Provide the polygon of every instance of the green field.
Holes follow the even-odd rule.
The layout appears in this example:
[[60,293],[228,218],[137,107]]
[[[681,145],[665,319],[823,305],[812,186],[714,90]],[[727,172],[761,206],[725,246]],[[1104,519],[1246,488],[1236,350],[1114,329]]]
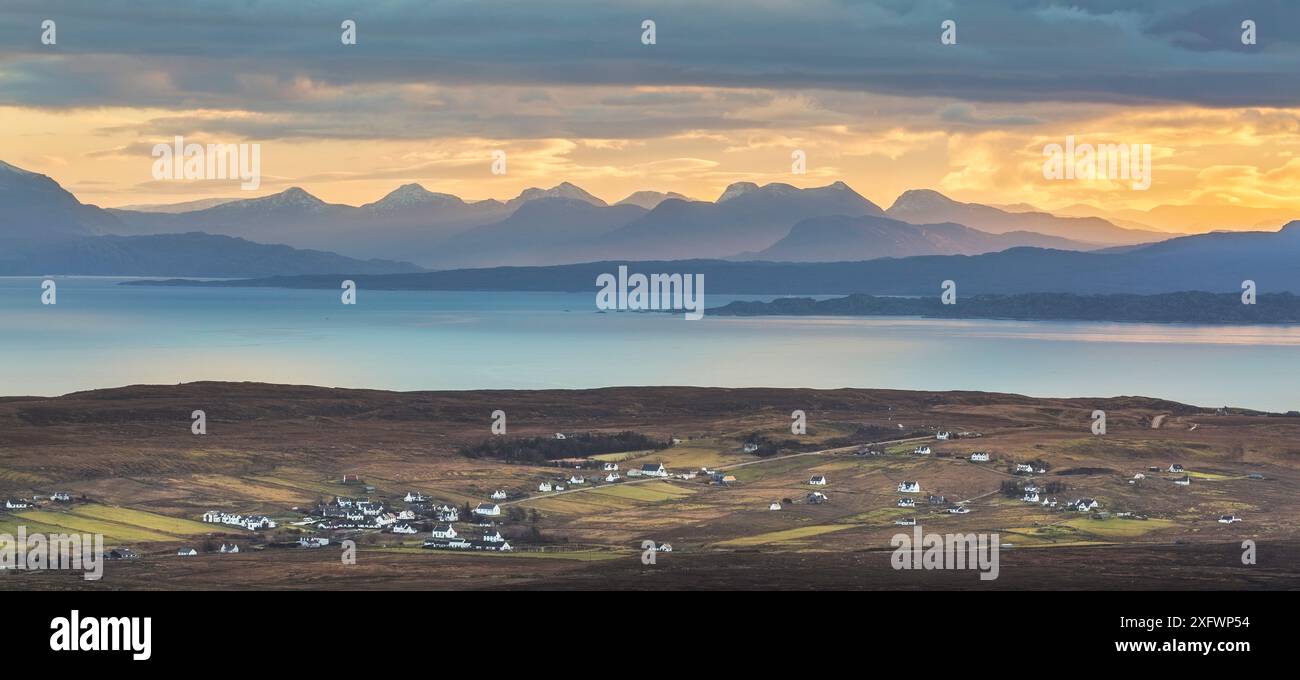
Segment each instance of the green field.
[[[118,542],[168,542],[180,540],[186,537],[206,534],[214,530],[213,526],[194,521],[126,508],[91,504],[75,506],[67,511],[57,510],[29,510],[15,513],[14,518],[8,521],[7,525],[27,524],[29,532],[40,531],[44,533],[74,532],[103,534],[107,540]],[[233,531],[234,527],[222,527],[222,530]]]
[[109,521],[99,520],[69,513],[39,510],[18,512],[15,517],[57,527],[61,532],[67,532],[101,534],[108,540],[119,542],[159,542],[176,541],[176,537],[159,532]]
[[696,490],[683,489],[664,482],[651,482],[647,483],[631,485],[625,484],[606,486],[590,489],[589,493],[619,498],[650,502],[658,502],[677,499],[693,494]]
[[716,545],[730,547],[742,547],[784,542],[826,534],[851,528],[856,525],[844,524],[842,525],[814,525],[760,534],[721,541]]
[[156,531],[177,536],[203,535],[214,531],[213,526],[200,522],[121,507],[113,507],[94,504],[73,507],[69,512],[75,515],[89,518],[109,521],[148,530]]

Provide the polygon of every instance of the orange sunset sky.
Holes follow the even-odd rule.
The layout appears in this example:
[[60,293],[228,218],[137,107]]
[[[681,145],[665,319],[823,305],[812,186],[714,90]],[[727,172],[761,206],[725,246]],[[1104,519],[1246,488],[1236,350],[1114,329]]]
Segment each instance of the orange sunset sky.
[[[265,195],[298,185],[328,201],[362,205],[409,181],[468,199],[511,198],[524,188],[570,181],[611,202],[646,188],[711,200],[735,180],[816,186],[842,180],[883,207],[908,188],[933,188],[959,200],[1067,211],[1072,205],[1169,229],[1276,228],[1300,208],[1294,181],[1300,176],[1300,102],[1293,102],[1296,46],[1261,28],[1260,44],[1242,45],[1239,17],[1220,3],[1075,3],[1014,14],[1007,3],[778,1],[747,3],[616,3],[574,14],[560,1],[549,14],[534,3],[394,3],[364,10],[340,1],[306,9],[283,3],[253,3],[246,16],[219,3],[141,3],[126,16],[66,18],[54,46],[39,43],[41,18],[59,15],[61,3],[17,1],[0,34],[0,160],[53,177],[84,201],[109,206]],[[242,192],[234,181],[154,181],[150,149],[180,134],[190,143],[260,143],[263,179],[257,192]],[[1152,181],[1149,191],[1133,191],[1125,181],[1048,181],[1042,177],[1043,149],[1069,135],[1081,142],[1152,145]],[[1142,211],[1169,205],[1197,205],[1198,225],[1166,224]],[[958,45],[940,45],[939,22],[951,16],[958,22]],[[359,21],[358,45],[340,45],[339,19]],[[492,149],[507,151],[509,172],[501,177],[489,172]],[[657,17],[657,44],[641,44],[641,17]],[[807,174],[791,174],[793,150],[807,152]],[[1091,46],[1063,47],[1061,35],[1086,35]]]

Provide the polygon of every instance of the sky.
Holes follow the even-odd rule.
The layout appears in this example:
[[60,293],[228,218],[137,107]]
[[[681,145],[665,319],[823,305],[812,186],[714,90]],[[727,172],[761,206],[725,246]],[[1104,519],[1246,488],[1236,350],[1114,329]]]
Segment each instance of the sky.
[[[1300,2],[1277,1],[819,0],[680,1],[394,0],[288,2],[176,0],[127,2],[6,0],[0,8],[0,160],[52,176],[84,201],[107,206],[263,195],[298,185],[328,201],[362,205],[409,181],[469,199],[510,198],[526,187],[572,182],[611,202],[645,188],[712,200],[736,180],[818,186],[841,180],[884,207],[905,189],[932,188],[960,200],[1061,209],[1080,203],[1127,215],[1167,204],[1300,211],[1300,133]],[[250,195],[235,182],[154,180],[152,148],[180,134],[187,142],[260,144],[262,185]],[[1151,186],[1137,191],[1127,181],[1044,179],[1044,148],[1069,136],[1081,143],[1151,145]],[[357,22],[357,45],[341,44],[343,20]],[[507,173],[491,173],[492,151],[507,152]],[[42,20],[55,21],[56,44],[42,44]],[[1256,45],[1242,44],[1242,21],[1255,22]],[[956,23],[956,45],[940,42],[946,19]],[[643,44],[643,21],[655,21],[655,45]],[[791,172],[794,151],[806,154],[806,174]]]

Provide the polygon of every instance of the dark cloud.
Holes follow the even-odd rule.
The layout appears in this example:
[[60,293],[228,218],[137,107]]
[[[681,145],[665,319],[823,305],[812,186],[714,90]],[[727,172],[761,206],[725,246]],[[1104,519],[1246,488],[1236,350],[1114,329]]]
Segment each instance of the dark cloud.
[[[634,2],[561,0],[437,1],[366,3],[332,0],[297,3],[215,0],[143,0],[129,3],[53,0],[7,0],[0,12],[0,104],[60,108],[106,106],[237,109],[267,114],[264,118],[221,121],[232,133],[243,127],[250,135],[363,137],[447,134],[496,136],[647,136],[681,130],[730,128],[757,123],[732,119],[728,107],[749,105],[739,99],[711,99],[693,91],[651,92],[633,90],[638,86],[687,86],[871,93],[968,101],[940,112],[943,121],[969,125],[1034,124],[1033,117],[979,116],[979,106],[1036,102],[1184,103],[1214,106],[1292,106],[1300,100],[1299,2],[1206,0],[983,0],[974,3],[937,0],[807,0]],[[1259,23],[1259,46],[1241,46],[1239,24],[1246,17]],[[341,46],[339,23],[348,18],[358,21],[358,46]],[[555,88],[609,88],[595,99],[571,101]],[[58,45],[39,44],[40,22],[47,17],[58,21]],[[958,45],[940,45],[940,21],[957,21]],[[656,20],[658,45],[641,45],[641,20]],[[160,133],[184,132],[171,120],[156,123]],[[483,100],[454,92],[470,88]]]

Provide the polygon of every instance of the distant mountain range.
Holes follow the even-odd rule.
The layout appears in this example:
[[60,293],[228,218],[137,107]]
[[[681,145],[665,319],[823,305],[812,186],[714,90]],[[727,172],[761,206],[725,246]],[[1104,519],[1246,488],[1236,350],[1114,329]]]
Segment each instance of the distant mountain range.
[[1014,247],[1028,246],[1066,250],[1089,250],[1097,247],[1068,239],[1031,232],[1011,232],[993,234],[950,222],[938,224],[912,224],[880,216],[846,217],[835,216],[811,218],[795,224],[788,234],[771,246],[744,259],[790,262],[824,262],[924,255],[979,254],[1004,250]]
[[[1243,280],[1253,280],[1259,293],[1300,292],[1300,220],[1276,232],[1217,233],[1183,237],[1166,242],[1101,253],[1022,247],[979,255],[922,256],[839,262],[750,262],[715,260],[660,261],[612,261],[541,267],[503,267],[355,277],[360,287],[382,290],[594,291],[595,278],[626,263],[633,272],[704,274],[706,294],[845,295],[849,294],[938,296],[943,280],[956,281],[958,297],[981,294],[1064,293],[1089,294],[1149,294],[1185,291],[1240,292]],[[307,288],[337,288],[337,277],[285,276],[210,284],[176,281],[148,285],[217,285]]]
[[933,190],[911,190],[901,194],[886,212],[892,218],[914,223],[953,222],[986,232],[997,234],[1020,231],[1060,237],[1097,245],[1129,245],[1157,241],[1169,238],[1171,234],[1166,232],[1123,228],[1097,217],[1061,217],[1038,211],[1013,212],[986,205],[957,202]]
[[[402,185],[375,202],[357,206],[328,203],[297,187],[253,199],[213,199],[169,206],[148,204],[137,209],[105,209],[82,203],[50,178],[0,162],[0,243],[10,246],[0,260],[0,274],[41,269],[46,273],[146,274],[129,268],[149,264],[149,272],[165,271],[190,276],[283,274],[334,273],[339,266],[364,274],[476,267],[564,265],[587,262],[703,259],[802,263],[987,254],[1023,247],[1122,255],[1178,234],[1122,227],[1099,217],[1061,217],[1020,205],[1003,208],[956,201],[930,190],[907,191],[885,210],[841,182],[805,190],[786,184],[733,183],[714,201],[691,200],[677,194],[641,190],[612,205],[568,182],[549,188],[528,188],[511,200],[468,201],[414,184]],[[241,269],[228,257],[240,248],[257,264]],[[212,262],[201,263],[200,242],[214,248]],[[198,241],[202,235],[229,236],[243,241]],[[288,247],[252,253],[259,244],[283,244]],[[176,248],[177,266],[165,265],[168,248]],[[91,241],[111,235],[141,238]],[[269,268],[278,257],[281,269]]]

